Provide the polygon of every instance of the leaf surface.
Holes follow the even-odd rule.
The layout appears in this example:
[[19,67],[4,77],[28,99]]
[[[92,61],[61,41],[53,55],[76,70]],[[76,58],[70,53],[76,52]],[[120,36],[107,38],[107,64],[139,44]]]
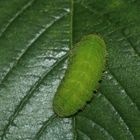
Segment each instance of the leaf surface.
[[[1,0],[0,3],[0,139],[3,140],[53,140],[138,140],[140,139],[140,71],[140,40],[139,31],[140,17],[139,19],[140,12],[139,8],[140,4],[138,0],[78,0],[73,1],[65,0],[38,0],[19,0]],[[60,118],[54,114],[52,104],[54,95],[62,79],[67,68],[67,60],[69,49],[85,35],[94,33],[100,34],[106,42],[108,53],[106,70],[103,75],[103,79],[97,94],[95,94],[91,102],[80,112],[74,116],[69,118]]]

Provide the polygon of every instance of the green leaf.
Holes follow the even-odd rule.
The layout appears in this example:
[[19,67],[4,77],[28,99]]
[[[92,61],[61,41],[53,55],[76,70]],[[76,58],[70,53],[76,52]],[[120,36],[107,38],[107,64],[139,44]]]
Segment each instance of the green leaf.
[[3,140],[17,140],[40,139],[55,139],[55,137],[58,139],[65,139],[73,137],[69,134],[71,130],[71,119],[62,119],[55,117],[53,111],[52,107],[52,103],[53,97],[60,82],[64,74],[64,72],[67,66],[66,60],[66,56],[69,49],[70,39],[69,41],[71,21],[70,20],[70,2],[66,0],[64,1],[46,1],[42,0],[38,1],[30,1],[24,0],[20,1],[16,0],[13,1],[9,0],[5,1],[3,0],[0,4],[1,5],[0,10],[1,19],[0,22],[1,27],[0,32],[0,92],[0,138]]
[[[0,139],[3,140],[88,140],[140,140],[140,63],[140,38],[139,34],[140,30],[140,8],[140,1],[136,0],[77,0],[73,1],[65,0],[1,0],[0,3]],[[53,98],[59,84],[62,79],[67,68],[67,55],[72,45],[79,41],[81,37],[91,33],[95,33],[101,35],[104,39],[107,45],[108,53],[106,70],[100,87],[97,94],[95,94],[91,102],[80,112],[74,116],[69,118],[60,118],[54,114],[52,104]]]
[[100,34],[105,39],[107,46],[108,51],[107,64],[107,69],[104,75],[99,93],[96,94],[91,104],[84,110],[80,114],[76,116],[75,124],[77,132],[77,138],[80,140],[92,139],[95,140],[134,140],[140,140],[140,75],[140,39],[139,35],[140,27],[139,29],[140,20],[139,15],[140,11],[138,7],[140,6],[140,1],[110,0],[97,0],[99,1],[91,0],[84,0],[82,1],[77,1],[75,4],[74,29],[74,38],[76,42],[84,34],[95,33]]

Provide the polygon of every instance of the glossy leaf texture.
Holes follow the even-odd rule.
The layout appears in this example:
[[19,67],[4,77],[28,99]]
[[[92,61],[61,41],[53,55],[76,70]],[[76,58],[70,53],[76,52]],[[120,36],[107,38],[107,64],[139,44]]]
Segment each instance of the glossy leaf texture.
[[[75,120],[76,134],[77,139],[82,140],[139,140],[140,138],[140,38],[139,34],[140,28],[139,29],[140,20],[139,16],[140,10],[138,7],[140,6],[140,1],[136,0],[135,1],[129,0],[97,0],[86,0],[80,1],[76,0],[74,7],[75,11],[75,15],[79,15],[78,17],[74,16],[74,38],[76,42],[83,34],[87,34],[93,32],[101,34],[106,41],[108,51],[107,66],[101,85],[101,87],[99,91],[94,98],[91,104],[84,111],[77,115]],[[79,21],[83,21],[81,24],[79,24]]]
[[[140,51],[140,38],[139,34],[140,30],[140,0],[76,0],[74,1],[66,0],[2,0],[0,2],[0,139],[3,140],[76,140],[140,140]],[[107,66],[100,88],[93,98],[92,102],[88,104],[85,108],[75,116],[68,118],[60,118],[54,114],[52,106],[53,98],[59,84],[62,79],[67,68],[67,55],[71,46],[80,40],[83,36],[92,33],[100,34],[104,39],[107,45],[108,53],[107,62]]]

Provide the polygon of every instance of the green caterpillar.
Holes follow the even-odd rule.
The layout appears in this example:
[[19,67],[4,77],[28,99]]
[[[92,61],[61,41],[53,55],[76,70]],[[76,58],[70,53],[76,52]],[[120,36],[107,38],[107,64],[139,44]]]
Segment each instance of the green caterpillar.
[[106,53],[106,47],[104,41],[97,35],[92,34],[84,37],[82,39],[79,43],[76,44],[70,56],[68,68],[64,77],[64,78],[58,88],[53,101],[53,106],[54,110],[59,116],[64,117],[72,115],[85,106],[86,102],[91,100],[93,94],[93,90],[96,90],[98,86],[99,80],[101,79],[102,73],[105,67]]

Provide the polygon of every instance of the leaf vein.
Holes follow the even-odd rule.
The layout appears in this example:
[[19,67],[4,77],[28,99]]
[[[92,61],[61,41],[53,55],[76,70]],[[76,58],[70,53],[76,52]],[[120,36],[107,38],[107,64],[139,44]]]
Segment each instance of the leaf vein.
[[88,140],[92,140],[86,133],[79,129],[78,130],[80,134],[81,132],[81,134],[86,136],[88,139]]
[[118,113],[119,116],[123,122],[125,126],[129,132],[133,140],[134,140],[134,136],[132,132],[129,128],[127,123],[125,121],[121,114],[121,112],[119,112],[111,101],[112,100],[110,100],[103,94],[101,94],[105,97],[103,98],[107,98],[106,99],[117,113]]
[[114,74],[111,69],[108,68],[108,69],[110,73],[116,81],[125,92],[125,93],[129,98],[139,112],[139,109],[137,105],[130,95],[128,95],[128,93],[125,87],[124,86],[118,79]]
[[18,63],[23,57],[27,52],[32,45],[45,33],[48,28],[49,28],[58,21],[62,19],[66,14],[64,14],[60,16],[59,19],[55,19],[48,25],[44,28],[39,31],[39,33],[37,33],[35,37],[28,43],[26,48],[19,56],[14,62],[12,66],[9,70],[5,75],[3,79],[1,80],[0,85],[6,80],[8,76],[17,65]]
[[138,55],[140,58],[140,54],[133,44],[129,39],[128,36],[127,38],[123,31],[122,30],[123,37],[124,36],[126,40],[126,42],[127,40],[129,44],[130,44],[134,51],[136,55]]
[[[136,54],[140,57],[140,53],[138,51],[134,46],[131,41],[127,38],[123,32],[122,30],[121,33],[122,33],[124,37],[128,42],[131,46]],[[82,6],[91,12],[101,17],[103,17],[104,14],[106,14],[106,13],[102,14],[102,15],[98,13],[92,9],[88,7],[88,6],[81,3],[80,2],[81,6]],[[107,19],[110,24],[112,24],[112,22],[108,19]],[[117,28],[119,29],[123,28],[121,27]],[[116,32],[118,30],[115,29]],[[110,34],[110,33],[109,34],[105,34],[108,35]],[[132,24],[131,22],[130,25]],[[111,33],[112,34],[113,32],[115,31],[112,32]],[[128,24],[127,26],[129,26]]]
[[32,139],[35,140],[39,140],[39,139],[43,133],[46,129],[48,125],[56,119],[57,115],[55,114],[54,114],[47,120],[46,120],[42,126],[36,134],[34,138]]
[[[77,116],[83,118],[84,118],[88,121],[91,122],[89,121],[93,122],[93,124],[97,125],[100,131],[104,130],[105,136],[107,133],[108,137],[109,135],[111,139],[114,140],[116,139],[111,135],[109,131],[107,130],[102,126],[93,120],[88,117],[82,116]],[[79,130],[79,129],[78,128],[78,130]]]
[[33,4],[35,0],[30,0],[29,2],[22,7],[21,8],[18,12],[17,10],[17,13],[9,20],[7,24],[6,23],[2,29],[2,31],[0,33],[0,37],[2,37],[2,36],[6,31],[8,28],[8,26],[9,28],[11,24],[24,12]]
[[56,61],[52,67],[51,66],[50,70],[42,74],[42,75],[38,81],[33,85],[26,96],[21,100],[19,104],[16,108],[14,112],[9,118],[7,125],[5,126],[3,130],[3,134],[1,135],[2,139],[3,140],[9,127],[13,122],[15,118],[16,118],[19,113],[28,102],[31,97],[33,96],[34,92],[39,86],[44,79],[45,79],[48,74],[54,70],[54,68],[60,64],[67,58],[68,54],[67,52],[65,55],[61,57],[58,61]]

